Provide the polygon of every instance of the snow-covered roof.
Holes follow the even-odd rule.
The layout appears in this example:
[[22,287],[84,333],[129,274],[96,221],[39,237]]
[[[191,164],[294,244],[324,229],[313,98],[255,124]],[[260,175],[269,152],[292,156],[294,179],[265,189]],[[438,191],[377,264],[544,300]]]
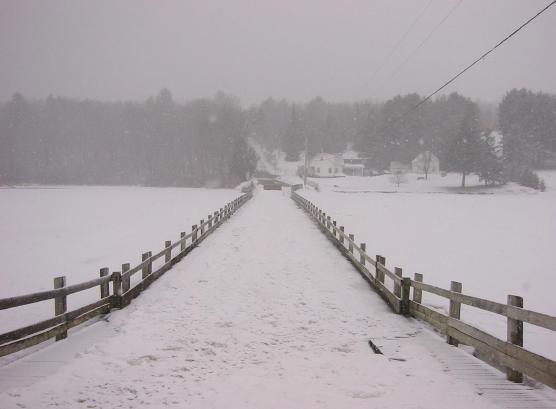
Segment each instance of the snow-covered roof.
[[438,161],[438,159],[436,155],[429,151],[425,151],[421,153],[414,159],[413,159],[412,163],[425,160],[425,156],[428,155],[429,155],[430,160],[434,161]]
[[326,161],[340,159],[338,155],[331,154],[325,153],[321,153],[316,155],[311,159],[311,162],[324,161]]
[[347,150],[342,154],[342,158],[345,159],[359,159],[359,152],[357,152],[353,150]]

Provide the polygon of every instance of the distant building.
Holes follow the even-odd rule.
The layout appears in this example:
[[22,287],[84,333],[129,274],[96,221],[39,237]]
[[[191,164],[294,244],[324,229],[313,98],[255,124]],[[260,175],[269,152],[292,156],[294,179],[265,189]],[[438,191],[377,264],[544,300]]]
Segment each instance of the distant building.
[[342,158],[338,155],[322,153],[314,156],[309,162],[308,172],[308,176],[319,177],[333,177],[342,175],[343,166],[343,162]]
[[390,172],[394,174],[395,173],[406,173],[410,171],[410,165],[408,164],[396,161],[392,161],[390,164]]
[[343,172],[345,175],[356,176],[364,176],[366,172],[365,171],[365,158],[360,158],[358,152],[353,151],[349,150],[342,155],[343,161]]
[[429,151],[425,151],[420,154],[412,161],[411,168],[413,173],[422,174],[438,174],[440,171],[439,164],[439,160],[434,154]]

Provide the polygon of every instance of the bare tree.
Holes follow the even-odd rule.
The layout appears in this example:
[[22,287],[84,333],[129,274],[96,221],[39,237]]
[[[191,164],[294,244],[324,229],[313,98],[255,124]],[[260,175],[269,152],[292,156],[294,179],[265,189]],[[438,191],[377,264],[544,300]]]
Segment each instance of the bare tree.
[[425,151],[422,158],[423,160],[423,170],[425,174],[425,180],[428,180],[428,175],[431,169],[432,163],[432,153],[429,151]]
[[390,178],[390,181],[394,184],[395,184],[397,188],[403,183],[407,183],[406,173],[404,170],[398,169],[393,172]]

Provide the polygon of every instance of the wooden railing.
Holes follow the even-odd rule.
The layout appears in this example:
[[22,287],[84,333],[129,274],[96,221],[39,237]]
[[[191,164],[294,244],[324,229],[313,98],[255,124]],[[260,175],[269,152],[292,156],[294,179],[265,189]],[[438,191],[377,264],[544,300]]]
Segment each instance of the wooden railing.
[[[508,305],[462,294],[462,283],[452,281],[450,290],[423,283],[423,274],[415,274],[413,279],[404,276],[401,268],[396,267],[393,272],[386,267],[386,257],[377,254],[374,260],[368,255],[365,243],[356,244],[354,234],[346,234],[344,226],[338,226],[336,220],[311,202],[295,192],[300,187],[294,187],[291,198],[312,217],[327,236],[395,312],[425,321],[447,337],[447,342],[456,346],[460,343],[472,346],[483,360],[498,368],[505,367],[507,379],[516,382],[523,382],[523,374],[556,389],[556,362],[523,348],[523,322],[556,331],[556,317],[533,311],[523,309],[523,298],[513,295],[508,295]],[[500,339],[473,326],[461,321],[461,304],[467,305],[507,317],[507,340]],[[431,293],[449,300],[449,313],[446,315],[422,304],[422,292]]]
[[[169,241],[165,242],[164,249],[155,254],[148,252],[143,254],[141,263],[130,269],[130,263],[122,263],[122,271],[110,273],[107,267],[100,269],[100,277],[86,282],[67,286],[65,277],[55,277],[54,282],[54,289],[8,298],[0,299],[0,310],[15,308],[47,300],[54,299],[54,317],[14,330],[0,334],[0,357],[34,346],[54,337],[58,340],[66,338],[68,330],[98,315],[107,313],[114,308],[120,309],[126,306],[152,283],[190,252],[202,241],[217,228],[248,200],[252,197],[252,192],[248,192],[230,202],[223,207],[208,216],[207,220],[201,220],[199,225],[193,225],[191,233],[182,232],[179,240],[173,243]],[[67,311],[67,296],[96,287],[100,287],[100,299],[96,301],[71,311]],[[153,262],[164,256],[164,263],[153,272]],[[141,271],[141,279],[132,285],[131,280],[132,276]],[[179,248],[179,252],[172,257],[172,250]],[[110,283],[112,283],[112,292],[110,295]]]

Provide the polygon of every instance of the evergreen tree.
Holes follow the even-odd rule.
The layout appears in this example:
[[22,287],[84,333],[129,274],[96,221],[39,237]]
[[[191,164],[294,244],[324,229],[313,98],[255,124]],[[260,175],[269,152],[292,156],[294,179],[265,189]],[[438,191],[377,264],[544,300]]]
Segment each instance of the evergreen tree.
[[485,135],[481,140],[481,146],[477,173],[481,180],[484,181],[485,185],[500,183],[504,183],[504,169],[500,147],[496,145],[495,138],[491,135]]
[[453,138],[448,142],[449,162],[449,168],[462,174],[461,186],[465,188],[466,176],[470,174],[478,171],[481,151],[481,143],[479,123],[479,112],[476,104],[468,100],[463,115],[463,117]]
[[292,162],[299,161],[300,157],[300,153],[305,142],[305,135],[302,122],[296,110],[296,106],[293,106],[291,111],[290,122],[283,137],[282,144],[282,149],[286,155],[285,159]]

